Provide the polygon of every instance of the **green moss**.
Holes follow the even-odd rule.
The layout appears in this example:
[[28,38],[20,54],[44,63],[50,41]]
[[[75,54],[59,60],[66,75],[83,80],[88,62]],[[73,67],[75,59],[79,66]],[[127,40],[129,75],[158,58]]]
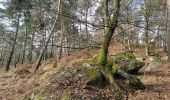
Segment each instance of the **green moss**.
[[126,60],[131,59],[129,60],[134,59],[132,60],[136,59],[136,58],[132,52],[124,52],[126,53],[121,53],[116,55],[113,59],[114,62],[117,62],[121,60]]
[[74,68],[73,70],[72,68],[72,73],[73,75],[77,75],[79,71],[77,70],[79,69]]
[[145,65],[145,63],[141,61],[137,60],[128,60],[130,61],[125,61],[127,62],[123,65],[121,65],[121,70],[126,72],[130,74],[136,74],[139,70],[141,68]]
[[94,64],[98,64],[99,58],[100,55],[98,53],[96,56],[95,54],[92,58],[88,59],[88,63]]
[[133,79],[135,80],[130,80],[129,84],[133,87],[131,88],[138,89],[144,89],[145,87],[142,82],[138,79]]
[[25,96],[23,100],[32,100],[31,97],[31,95],[27,95],[26,98]]
[[45,100],[42,93],[41,92],[39,93],[35,96],[35,100]]
[[54,88],[51,84],[48,85],[44,87],[44,88],[41,92],[41,94],[44,94],[48,92]]
[[[67,91],[65,92],[61,95],[61,96],[60,100],[70,100],[71,96],[71,92]],[[57,98],[56,100],[58,100]]]
[[99,70],[94,68],[89,68],[85,69],[86,78],[87,76],[88,80],[84,83],[86,83],[86,85],[96,86],[100,87],[104,87],[105,86],[105,82],[103,77]]
[[145,65],[146,64],[142,61],[136,60],[136,58],[132,52],[124,52],[126,53],[121,53],[116,55],[113,59],[113,61],[115,65],[117,68],[130,74],[136,74],[139,70],[139,69]]
[[55,99],[56,100],[70,100],[71,98],[72,93],[70,91],[66,91],[61,94],[58,94]]
[[136,59],[135,55],[131,52],[129,51],[130,52],[125,52],[124,54],[127,58],[132,59]]
[[116,70],[116,64],[113,64],[112,67],[112,71],[111,69],[112,74],[116,73],[117,68]]
[[143,67],[145,64],[145,62],[139,60],[135,60],[134,63],[135,66],[138,67]]

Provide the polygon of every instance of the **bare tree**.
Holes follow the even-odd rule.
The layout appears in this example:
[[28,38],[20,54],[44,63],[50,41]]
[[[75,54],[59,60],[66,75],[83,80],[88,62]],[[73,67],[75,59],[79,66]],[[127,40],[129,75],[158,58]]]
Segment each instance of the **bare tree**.
[[18,13],[17,16],[16,28],[15,35],[13,43],[12,48],[10,52],[10,53],[6,66],[6,71],[10,70],[9,69],[10,64],[15,50],[15,45],[16,47],[18,33],[20,20],[20,13]]
[[45,52],[45,51],[48,46],[48,44],[52,35],[54,34],[54,30],[57,24],[58,16],[59,16],[60,8],[61,0],[59,0],[58,3],[58,5],[56,17],[54,23],[52,27],[51,32],[48,37],[45,45],[41,53],[37,62],[35,72],[36,72],[41,64],[41,61]]

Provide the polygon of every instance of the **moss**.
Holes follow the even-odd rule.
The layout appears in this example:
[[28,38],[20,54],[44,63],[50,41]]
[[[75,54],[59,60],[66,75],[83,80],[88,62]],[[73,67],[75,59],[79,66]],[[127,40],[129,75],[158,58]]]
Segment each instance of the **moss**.
[[136,58],[132,52],[124,52],[126,53],[121,53],[116,55],[113,59],[113,61],[115,65],[117,68],[130,74],[136,74],[139,70],[139,69],[145,65],[146,64],[142,61],[136,60]]
[[74,76],[78,74],[79,70],[75,68],[71,70],[73,71],[71,72]]
[[141,68],[146,64],[142,61],[136,60],[131,60],[129,64],[127,65],[125,65],[124,70],[126,72],[130,74],[136,74],[139,70]]
[[139,60],[135,60],[134,63],[135,66],[136,64],[136,67],[143,67],[145,64],[145,62]]
[[124,52],[126,53],[121,53],[116,55],[113,59],[113,60],[115,63],[121,60],[129,60],[127,59],[133,60],[131,59],[135,60],[136,58],[132,52]]
[[112,74],[116,73],[117,68],[116,70],[116,64],[113,64],[112,67],[112,71],[111,69]]
[[[107,60],[108,61],[106,61],[104,66],[103,67],[107,69],[112,73],[114,74],[116,71],[116,65],[113,61],[112,57],[109,57],[108,55]],[[92,58],[88,60],[88,63],[95,64],[99,64],[99,60],[100,54],[98,54],[92,57]]]
[[98,64],[99,58],[100,55],[98,53],[96,56],[95,54],[92,58],[88,59],[88,63],[94,64]]
[[44,99],[43,94],[41,92],[39,93],[35,96],[35,100],[47,100],[45,99]]
[[50,85],[45,86],[43,90],[42,89],[41,94],[43,94],[47,93],[54,88],[52,85],[53,84],[48,84]]
[[145,87],[142,82],[138,79],[133,79],[135,80],[130,80],[129,84],[133,87],[131,88],[138,89],[145,89]]
[[127,58],[132,59],[136,59],[135,55],[131,52],[129,51],[130,52],[125,52],[124,54]]
[[100,87],[104,87],[106,83],[105,82],[104,78],[98,69],[92,68],[86,68],[85,71],[86,77],[89,79],[84,83],[87,85],[96,86]]
[[23,100],[32,100],[31,97],[31,95],[27,95],[26,98],[25,96]]
[[[60,99],[61,100],[70,100],[71,96],[71,92],[69,91],[64,92],[61,96]],[[58,98],[55,99],[58,100]]]

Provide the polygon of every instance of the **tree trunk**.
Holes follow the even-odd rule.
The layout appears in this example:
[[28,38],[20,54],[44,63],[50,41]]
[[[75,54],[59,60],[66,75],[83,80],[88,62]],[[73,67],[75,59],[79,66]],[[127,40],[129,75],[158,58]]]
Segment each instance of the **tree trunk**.
[[111,70],[108,70],[107,66],[106,66],[108,62],[107,60],[108,54],[108,48],[112,37],[116,27],[117,27],[118,20],[119,16],[120,2],[122,0],[116,0],[116,6],[115,10],[116,8],[115,12],[114,12],[112,17],[109,23],[109,25],[105,30],[103,41],[101,49],[100,49],[98,62],[100,66],[101,66],[100,71],[104,76],[105,78],[109,80],[109,82],[113,88],[116,88],[114,89],[118,90],[118,86],[116,85],[113,77],[111,73],[109,71]]
[[9,69],[10,64],[13,56],[16,44],[17,40],[18,33],[19,27],[20,13],[18,13],[17,17],[17,21],[16,28],[15,35],[12,47],[8,60],[6,66],[6,71],[10,70]]
[[109,17],[108,4],[108,0],[103,0],[104,8],[104,20],[105,28],[104,32],[106,32],[107,28],[109,25]]
[[145,30],[144,28],[145,32],[144,30],[145,42],[145,56],[149,56],[150,51],[149,50],[149,42],[148,37],[149,39],[148,28],[148,19],[149,18],[145,17],[145,22],[146,20],[145,25]]
[[116,0],[116,10],[111,19],[109,25],[105,30],[103,41],[102,46],[100,51],[100,55],[99,62],[102,66],[105,66],[106,62],[107,64],[108,49],[110,42],[116,27],[117,27],[118,19],[119,15],[120,1],[122,0]]
[[[27,38],[28,31],[27,28],[27,21],[25,21],[26,25],[25,30],[25,35],[24,46],[23,51],[22,60],[21,64],[23,64],[25,60],[25,54],[26,50]],[[26,19],[25,18],[25,20],[26,20]]]
[[63,48],[63,38],[65,30],[64,21],[64,19],[63,12],[64,14],[63,10],[63,6],[64,2],[62,0],[61,2],[61,13],[60,11],[61,14],[60,19],[61,27],[60,38],[60,42],[59,55],[58,59],[60,62],[61,56],[62,58]]
[[59,13],[60,11],[60,2],[61,4],[60,0],[58,2],[58,6],[57,13],[54,23],[52,27],[51,32],[48,37],[45,45],[40,55],[36,65],[35,68],[36,66],[35,71],[36,72],[41,64],[41,61],[43,57],[45,51],[48,46],[48,44],[52,35],[53,35],[55,27],[56,27]]
[[29,62],[31,62],[33,58],[33,54],[34,44],[34,36],[35,32],[33,31],[32,33],[31,44],[29,52],[28,57],[27,57]]
[[168,51],[168,60],[170,63],[170,0],[167,0],[168,12],[168,41],[167,45]]
[[145,27],[144,31],[145,45],[145,56],[149,56],[150,55],[149,46],[149,35],[148,31],[149,25],[148,12],[149,14],[149,8],[146,7],[147,3],[147,2],[148,1],[144,0],[146,9],[144,17],[145,21]]

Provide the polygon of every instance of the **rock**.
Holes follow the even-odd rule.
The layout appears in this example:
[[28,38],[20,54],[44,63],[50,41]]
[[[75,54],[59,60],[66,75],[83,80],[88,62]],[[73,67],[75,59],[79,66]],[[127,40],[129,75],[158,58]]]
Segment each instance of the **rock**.
[[154,56],[150,56],[148,57],[147,58],[147,62],[149,63],[148,66],[146,66],[145,70],[148,71],[157,67],[163,64],[164,62],[158,57]]
[[134,53],[126,52],[128,53],[123,53],[116,55],[113,59],[114,64],[116,65],[117,69],[119,69],[128,73],[129,74],[136,74],[139,70],[141,68],[146,64],[142,61],[138,60],[136,60],[136,57],[132,54]]
[[[127,74],[127,73],[120,70],[117,70],[115,77],[119,79],[122,78],[129,81],[127,82],[128,84],[128,86],[129,84],[131,88],[132,87],[134,89],[138,89],[136,90],[141,89],[145,89],[145,88],[144,84],[140,81],[141,80],[136,77],[136,76],[129,74]],[[124,84],[123,84],[123,85],[127,86]],[[122,84],[122,82],[120,83]],[[124,86],[122,86],[122,87],[123,87]]]
[[101,77],[103,77],[99,70],[95,68],[86,68],[85,71],[86,76],[88,79],[85,83],[87,84],[85,85],[93,86],[97,86],[102,87],[106,84],[104,84],[104,80],[102,80],[103,78]]

